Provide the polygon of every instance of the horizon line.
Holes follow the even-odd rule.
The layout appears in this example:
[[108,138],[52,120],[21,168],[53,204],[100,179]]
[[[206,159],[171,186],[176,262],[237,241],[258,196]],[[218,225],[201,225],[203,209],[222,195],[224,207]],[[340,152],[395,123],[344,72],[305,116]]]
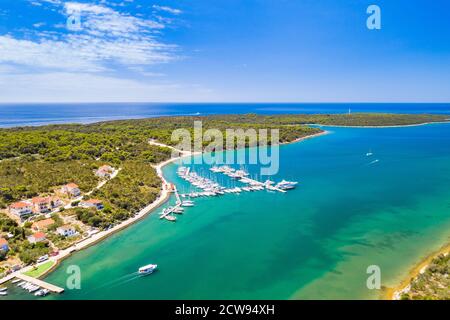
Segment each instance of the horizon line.
[[283,102],[275,101],[259,102],[251,101],[247,102],[243,101],[223,102],[213,101],[206,102],[190,101],[182,102],[160,101],[132,102],[134,101],[117,101],[113,102],[103,101],[95,101],[73,102],[47,102],[0,102],[0,105],[28,104],[231,104],[297,104],[450,104],[450,101],[446,102],[391,102],[387,101],[379,102],[369,102],[365,101],[351,102],[298,102],[294,101],[290,102]]

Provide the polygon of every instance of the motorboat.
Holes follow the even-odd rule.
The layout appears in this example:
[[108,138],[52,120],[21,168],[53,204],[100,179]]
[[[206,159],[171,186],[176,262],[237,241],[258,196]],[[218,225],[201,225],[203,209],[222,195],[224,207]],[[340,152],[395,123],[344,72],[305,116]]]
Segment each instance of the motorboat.
[[157,265],[155,264],[150,264],[139,268],[138,271],[139,274],[142,275],[147,275],[152,273],[157,269]]

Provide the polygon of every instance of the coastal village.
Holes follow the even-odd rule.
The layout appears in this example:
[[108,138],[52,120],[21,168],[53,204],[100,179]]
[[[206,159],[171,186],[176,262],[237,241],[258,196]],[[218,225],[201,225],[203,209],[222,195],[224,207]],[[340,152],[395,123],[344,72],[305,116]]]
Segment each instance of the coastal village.
[[[95,211],[100,211],[104,209],[103,201],[90,197],[92,190],[83,194],[77,184],[71,182],[61,186],[55,187],[52,193],[42,195],[12,203],[7,208],[0,210],[0,217],[3,221],[7,221],[13,226],[20,227],[25,239],[22,243],[18,244],[14,232],[0,231],[0,278],[21,269],[26,265],[41,264],[59,255],[60,250],[64,250],[79,242],[84,240],[99,232],[99,229],[83,224],[76,216],[75,208],[82,208]],[[109,180],[114,178],[119,170],[107,165],[103,165],[91,173],[98,178],[99,182],[96,188],[100,188]],[[44,268],[33,267],[27,274],[37,276],[44,273],[53,266],[53,263],[46,263]],[[19,254],[19,245],[22,247]]]

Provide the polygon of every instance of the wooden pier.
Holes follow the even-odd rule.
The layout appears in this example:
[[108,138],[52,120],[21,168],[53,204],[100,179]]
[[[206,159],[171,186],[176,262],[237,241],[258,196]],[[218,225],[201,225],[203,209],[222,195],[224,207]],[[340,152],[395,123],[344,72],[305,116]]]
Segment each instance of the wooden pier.
[[0,285],[2,285],[2,284],[14,279],[15,277],[15,275],[13,274],[11,274],[7,276],[0,279]]
[[182,202],[182,201],[179,194],[177,189],[175,185],[175,187],[174,191],[177,201],[177,206],[180,206]]
[[50,291],[50,292],[57,293],[59,294],[64,292],[64,289],[46,282],[20,273],[15,275],[15,277],[25,281],[29,282],[42,288],[44,288]]

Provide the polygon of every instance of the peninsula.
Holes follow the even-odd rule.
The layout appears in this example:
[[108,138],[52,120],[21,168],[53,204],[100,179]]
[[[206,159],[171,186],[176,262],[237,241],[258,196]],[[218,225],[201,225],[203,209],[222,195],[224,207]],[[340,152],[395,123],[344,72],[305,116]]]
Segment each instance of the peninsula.
[[[323,130],[309,124],[344,126],[403,126],[448,121],[447,116],[433,115],[371,114],[299,115],[275,115],[267,116],[248,114],[244,115],[224,115],[200,117],[167,117],[133,120],[110,121],[84,125],[79,124],[53,125],[38,127],[22,127],[0,130],[0,274],[6,275],[17,270],[27,271],[38,278],[53,268],[55,264],[46,264],[46,268],[36,269],[31,266],[50,256],[56,262],[72,253],[92,244],[140,219],[164,202],[168,198],[167,183],[162,175],[161,167],[176,159],[171,157],[174,143],[171,139],[172,131],[179,128],[192,129],[193,121],[202,121],[204,130],[214,128],[223,132],[227,129],[280,129],[280,143],[288,143],[323,134]],[[191,156],[180,151],[179,156]]]

